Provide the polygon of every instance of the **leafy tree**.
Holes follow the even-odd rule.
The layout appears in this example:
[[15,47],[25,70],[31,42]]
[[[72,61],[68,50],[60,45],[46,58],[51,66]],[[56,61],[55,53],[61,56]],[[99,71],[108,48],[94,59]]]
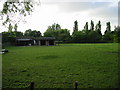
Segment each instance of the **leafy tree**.
[[72,41],[75,43],[80,43],[80,38],[81,38],[80,34],[81,36],[80,31],[76,32],[72,35]]
[[25,16],[29,14],[33,11],[33,6],[34,6],[33,2],[25,1],[27,2],[23,1],[25,2],[21,2],[20,0],[13,1],[13,2],[10,0],[6,0],[4,3],[3,8],[1,12],[2,16],[7,16],[5,22],[2,24],[6,24],[6,23],[11,21],[11,17],[10,19],[11,16],[15,16],[15,14],[19,13],[21,15]]
[[32,31],[33,30],[29,29],[25,31],[24,36],[32,36]]
[[15,39],[16,37],[15,32],[2,32],[2,40],[3,46],[6,42],[7,43],[10,45],[14,45],[15,43]]
[[52,37],[54,32],[51,26],[48,26],[48,29],[44,32],[44,36],[47,37]]
[[69,30],[65,29],[62,29],[58,30],[58,34],[57,38],[58,36],[58,41],[66,42],[70,42],[71,40],[71,38]]
[[102,38],[101,27],[101,23],[100,20],[96,26],[95,31],[97,35],[97,42],[101,42]]
[[94,30],[94,23],[91,19],[91,23],[90,30]]
[[40,37],[41,36],[41,32],[39,31],[33,30],[33,31],[30,29],[29,29],[25,31],[24,36],[31,37]]
[[107,26],[106,28],[105,35],[107,32],[111,32],[111,27],[110,22],[107,22],[106,25]]
[[[14,1],[9,0],[5,0],[4,5],[3,3],[3,8],[0,12],[1,15],[3,19],[4,17],[3,21],[3,25],[7,27],[8,29],[10,24],[13,28],[14,26],[16,31],[16,25],[22,20],[24,20],[21,18],[31,14],[32,11],[33,13],[33,8],[35,5],[36,4],[32,4],[35,2],[31,2],[28,0],[29,1],[25,0],[27,1],[23,0],[25,1],[17,0],[12,0]],[[10,28],[9,30],[11,30]],[[17,16],[18,15],[20,16]]]
[[34,30],[32,32],[32,37],[41,37],[42,36],[40,31]]
[[120,44],[120,26],[117,26],[116,28],[116,25],[113,33],[113,42],[119,42]]
[[17,33],[17,26],[18,28],[17,24],[17,22],[14,26],[15,33],[16,31]]
[[[18,32],[17,30],[18,24],[21,20],[25,20],[21,17],[24,17],[28,15],[30,15],[33,10],[33,8],[35,4],[32,3],[34,2],[25,2],[26,1],[22,2],[20,1],[22,0],[12,0],[14,1],[9,0],[5,0],[5,2],[4,2],[2,10],[1,9],[0,14],[3,19],[2,21],[3,23],[2,22],[3,26],[4,26],[8,28],[8,32],[3,32],[2,34],[3,38],[2,36],[3,43],[6,42],[14,43],[15,41],[16,36],[22,36],[23,34],[22,32]],[[13,30],[14,28],[15,32]],[[17,16],[18,15],[20,16]]]
[[56,31],[61,29],[61,28],[59,24],[54,24],[56,23],[52,24],[52,26],[48,26],[48,29],[44,32],[44,36],[49,37],[56,37],[56,39],[58,35],[58,31]]
[[113,42],[112,39],[113,41],[113,37],[111,31],[111,27],[110,22],[107,22],[106,25],[107,26],[105,32],[104,33],[103,40],[106,42]]
[[83,32],[87,34],[89,33],[88,26],[88,22],[85,23],[87,24],[85,24]]
[[77,20],[74,22],[73,33],[74,34],[78,32],[78,24]]
[[14,31],[17,38],[18,37],[23,37],[23,32],[18,31]]
[[55,37],[57,41],[68,42],[72,39],[71,38],[69,30],[65,29],[61,29],[61,28],[59,24],[54,24],[56,23],[52,24],[52,26],[48,26],[48,29],[44,32],[44,36],[47,37]]
[[93,30],[89,32],[87,36],[87,42],[93,43],[97,42],[97,35],[96,31],[93,31]]
[[84,30],[88,30],[88,23],[87,21],[84,27]]
[[8,32],[12,32],[13,26],[10,24],[9,23]]

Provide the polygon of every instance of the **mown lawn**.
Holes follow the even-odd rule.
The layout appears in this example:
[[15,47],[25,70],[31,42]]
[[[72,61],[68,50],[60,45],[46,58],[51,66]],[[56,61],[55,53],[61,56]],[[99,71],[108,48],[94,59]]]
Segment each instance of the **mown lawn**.
[[3,54],[2,58],[3,72],[3,88],[25,88],[29,86],[30,82],[35,82],[35,88],[74,88],[73,84],[76,81],[80,82],[79,83],[78,87],[81,88],[117,88],[118,86],[118,54],[120,54],[118,51],[118,44],[63,44],[59,46],[41,46],[21,47],[9,47],[5,48],[8,49],[10,53]]

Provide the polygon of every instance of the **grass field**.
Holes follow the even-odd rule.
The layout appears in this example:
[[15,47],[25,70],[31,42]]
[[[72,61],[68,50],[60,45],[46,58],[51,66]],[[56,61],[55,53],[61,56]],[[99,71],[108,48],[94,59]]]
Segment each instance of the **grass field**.
[[62,44],[64,45],[56,46],[41,46],[21,47],[9,47],[5,48],[8,49],[10,53],[3,54],[3,65],[3,88],[24,88],[29,86],[30,82],[35,82],[35,88],[74,88],[73,83],[76,81],[80,82],[79,83],[78,87],[81,88],[117,88],[118,86],[118,53],[119,55],[118,48],[118,44]]

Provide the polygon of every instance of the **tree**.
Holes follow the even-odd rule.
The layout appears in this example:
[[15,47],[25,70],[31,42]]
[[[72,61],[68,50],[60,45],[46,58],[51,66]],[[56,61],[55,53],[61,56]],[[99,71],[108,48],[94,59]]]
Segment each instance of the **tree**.
[[13,26],[10,24],[9,23],[8,32],[12,32]]
[[101,23],[100,20],[96,26],[95,31],[97,35],[97,42],[101,42],[102,38],[101,27]]
[[33,30],[33,31],[30,29],[29,29],[25,31],[24,36],[31,37],[40,37],[41,36],[41,32],[39,31]]
[[18,28],[17,24],[17,22],[14,26],[15,33],[16,31],[17,33],[17,26]]
[[88,27],[88,23],[87,21],[82,32],[88,34],[89,32]]
[[32,31],[33,30],[29,29],[25,31],[24,36],[32,36]]
[[84,30],[88,30],[88,23],[87,21],[84,27]]
[[87,37],[87,42],[93,43],[97,42],[97,35],[96,31],[91,30],[88,34]]
[[23,32],[18,31],[14,31],[17,38],[18,37],[23,37]]
[[107,26],[106,29],[105,33],[110,32],[111,32],[111,27],[110,22],[107,22],[106,25]]
[[68,29],[61,29],[60,25],[58,24],[54,24],[56,23],[52,24],[52,26],[48,26],[48,29],[44,32],[44,36],[47,37],[55,37],[57,41],[68,42],[70,42],[71,38],[70,33]]
[[48,26],[47,30],[44,32],[44,36],[47,37],[52,37],[53,35],[53,31],[52,26]]
[[120,27],[119,24],[116,28],[116,25],[113,33],[113,42],[114,42],[117,43],[115,42],[119,43],[120,41]]
[[44,32],[44,36],[48,37],[52,37],[59,38],[57,37],[58,35],[58,31],[56,30],[61,30],[61,28],[59,24],[54,23],[54,24],[51,25],[53,26],[48,26],[47,30]]
[[113,37],[111,31],[111,27],[110,22],[107,22],[106,25],[106,29],[104,33],[103,40],[106,42],[113,42]]
[[94,30],[94,23],[91,19],[91,23],[90,30]]
[[81,37],[80,31],[76,32],[72,35],[72,42],[76,43],[80,43]]
[[[14,2],[13,2],[10,0],[5,0],[3,7],[3,8],[0,12],[0,13],[2,17],[3,19],[4,17],[3,21],[3,25],[7,27],[8,29],[10,24],[12,27],[16,27],[16,24],[20,22],[21,19],[21,17],[26,17],[24,16],[30,15],[33,10],[33,8],[35,4],[32,4],[35,2],[28,2],[30,1],[26,2],[28,1],[24,2],[26,1],[22,2],[24,1],[21,2],[21,0],[14,0]],[[19,14],[19,16],[16,15]],[[19,17],[20,19],[18,19]]]
[[[24,22],[24,17],[31,14],[33,10],[33,8],[35,4],[32,4],[35,2],[25,2],[25,0],[24,1],[24,2],[21,0],[12,0],[14,1],[10,0],[5,0],[5,2],[4,2],[2,10],[1,9],[0,13],[2,20],[3,24],[2,22],[3,26],[5,26],[8,30],[8,32],[3,32],[2,34],[3,38],[2,36],[3,43],[10,42],[12,44],[16,43],[15,42],[15,38],[18,36],[23,36],[23,33],[22,32],[18,32],[17,29],[19,23],[22,19]],[[14,28],[15,32],[13,30]]]
[[2,32],[2,41],[3,45],[7,43],[7,45],[14,45],[15,43],[15,39],[16,37],[15,32]]
[[32,37],[41,37],[41,32],[36,30],[33,30],[32,33]]
[[78,32],[78,24],[77,20],[74,22],[73,33],[74,34]]
[[56,37],[58,37],[58,41],[66,42],[70,42],[71,40],[70,31],[67,29],[61,29],[56,32],[58,32],[58,36]]

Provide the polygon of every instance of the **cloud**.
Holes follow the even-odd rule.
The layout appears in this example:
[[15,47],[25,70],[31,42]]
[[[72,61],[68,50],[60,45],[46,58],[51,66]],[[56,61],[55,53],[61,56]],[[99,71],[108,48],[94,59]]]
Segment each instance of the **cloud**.
[[[45,3],[52,2],[106,2],[106,0],[40,0],[43,2],[47,2]],[[107,2],[116,2],[117,1],[118,2],[120,0],[107,0]]]
[[109,3],[103,2],[98,2],[100,3],[96,2],[98,3],[90,2],[70,2],[68,3],[61,3],[59,6],[59,7],[61,11],[62,13],[62,11],[65,12],[73,12],[71,13],[75,12],[86,11],[90,10],[94,10],[96,8],[104,7],[108,5],[109,5]]

